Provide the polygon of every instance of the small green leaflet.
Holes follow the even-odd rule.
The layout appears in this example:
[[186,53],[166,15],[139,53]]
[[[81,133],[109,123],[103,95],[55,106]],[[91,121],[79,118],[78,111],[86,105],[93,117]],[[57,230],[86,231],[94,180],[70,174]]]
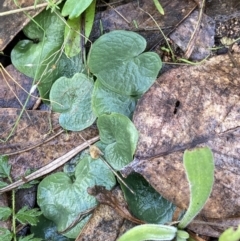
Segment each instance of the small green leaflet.
[[39,210],[35,208],[36,209],[29,209],[28,211],[28,207],[24,206],[26,207],[24,207],[17,212],[16,217],[19,222],[23,224],[29,223],[31,225],[36,225],[38,221],[38,216],[42,215],[41,214],[41,210],[40,212]]
[[0,207],[0,220],[5,221],[9,218],[12,213],[12,210],[8,207]]
[[[9,177],[10,175],[11,166],[8,163],[8,157],[6,156],[0,156],[0,177],[3,178]],[[2,182],[2,185],[4,185],[4,182]]]
[[1,228],[0,226],[0,233],[1,241],[12,241],[13,234],[7,229],[5,228]]

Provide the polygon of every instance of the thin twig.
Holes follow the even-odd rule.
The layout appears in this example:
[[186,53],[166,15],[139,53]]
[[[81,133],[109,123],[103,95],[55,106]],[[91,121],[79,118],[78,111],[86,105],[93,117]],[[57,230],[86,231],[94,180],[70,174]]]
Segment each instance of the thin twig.
[[47,174],[53,171],[67,162],[73,157],[83,150],[87,148],[89,145],[90,142],[92,144],[99,140],[99,136],[97,136],[93,138],[89,140],[88,140],[70,151],[64,155],[58,158],[52,162],[43,167],[36,171],[25,177],[24,176],[24,180],[19,180],[1,189],[0,190],[0,194],[4,192],[9,191],[27,182],[29,182]]
[[192,52],[194,48],[195,41],[198,35],[200,27],[200,24],[202,19],[204,6],[205,6],[205,0],[202,0],[201,4],[199,4],[200,11],[199,12],[197,23],[197,24],[194,30],[188,43],[186,51],[184,55],[184,58],[188,59],[192,53]]
[[9,15],[25,11],[34,10],[36,10],[38,8],[42,8],[48,6],[48,3],[41,3],[43,4],[39,4],[35,6],[31,6],[18,9],[16,9],[0,13],[0,17],[3,16]]

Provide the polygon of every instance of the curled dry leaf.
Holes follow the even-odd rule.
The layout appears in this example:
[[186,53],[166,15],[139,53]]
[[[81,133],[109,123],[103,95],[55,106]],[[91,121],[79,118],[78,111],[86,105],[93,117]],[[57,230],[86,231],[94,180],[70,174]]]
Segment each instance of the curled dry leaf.
[[[134,115],[134,122],[139,132],[140,136],[135,160],[127,167],[143,175],[153,187],[167,199],[171,201],[180,208],[187,209],[189,202],[189,189],[182,161],[184,150],[198,146],[209,146],[212,150],[214,154],[215,166],[215,181],[212,193],[204,208],[201,213],[205,218],[224,218],[236,216],[240,214],[240,197],[239,193],[240,181],[240,160],[239,156],[240,150],[240,144],[239,140],[240,130],[240,81],[239,68],[236,68],[227,55],[212,58],[200,66],[182,67],[171,70],[162,75],[152,87],[142,98],[139,102]],[[240,55],[235,53],[234,57],[239,66],[240,63]]]

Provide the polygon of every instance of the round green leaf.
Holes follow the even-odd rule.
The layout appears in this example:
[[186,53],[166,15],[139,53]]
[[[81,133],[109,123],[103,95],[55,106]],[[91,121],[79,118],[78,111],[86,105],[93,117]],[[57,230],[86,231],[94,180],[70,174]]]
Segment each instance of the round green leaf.
[[52,108],[55,112],[60,112],[59,122],[62,127],[68,130],[77,131],[83,130],[89,126],[94,122],[96,118],[92,111],[91,106],[91,99],[93,88],[93,81],[85,75],[81,73],[77,73],[70,79],[63,77],[59,78],[53,85],[50,92],[50,97]]
[[196,148],[192,150],[185,150],[183,158],[184,166],[189,184],[190,188],[190,201],[189,208],[180,222],[177,228],[183,229],[187,226],[200,211],[202,209],[210,195],[214,181],[214,163],[213,154],[211,150],[207,147],[203,147],[199,148]]
[[62,11],[62,15],[64,16],[68,16],[68,14],[70,19],[71,19],[79,17],[88,7],[92,2],[94,0],[80,0],[82,1],[76,0],[67,0],[63,7]]
[[117,170],[119,170],[132,161],[135,150],[137,145],[138,137],[138,133],[134,125],[126,116],[116,113],[112,113],[110,114],[105,114],[101,115],[98,119],[97,124],[99,131],[101,142],[107,145],[105,149],[105,157],[108,162]]
[[138,99],[130,96],[122,95],[112,91],[104,86],[101,82],[97,80],[94,85],[93,95],[92,100],[92,108],[96,116],[100,116],[101,114],[115,112],[131,117],[136,106],[137,100]]
[[129,189],[120,182],[121,187],[124,193],[125,198],[128,204],[128,206],[131,211],[137,218],[146,222],[146,223],[161,224],[167,223],[172,221],[172,219],[176,206],[172,203],[165,199],[138,173],[132,173],[124,180],[131,189],[134,190],[135,194],[132,194]]
[[95,41],[90,50],[88,57],[88,66],[90,70],[98,79],[102,84],[111,90],[123,95],[141,95],[153,84],[161,67],[161,61],[159,57],[156,53],[150,52],[142,53],[146,47],[146,43],[145,39],[136,33],[122,30],[118,30],[105,34]]
[[[95,198],[87,193],[87,188],[96,185],[100,185],[104,186],[108,189],[111,189],[116,183],[114,175],[112,173],[104,163],[100,159],[94,160],[87,156],[80,161],[76,168],[75,175],[76,180],[74,181],[66,174],[61,172],[50,175],[43,179],[38,186],[37,201],[45,217],[53,221],[57,226],[58,231],[63,231],[78,218],[81,213],[95,206],[97,202]],[[76,238],[82,228],[90,217],[88,216],[76,226],[66,233],[64,235],[70,238]]]

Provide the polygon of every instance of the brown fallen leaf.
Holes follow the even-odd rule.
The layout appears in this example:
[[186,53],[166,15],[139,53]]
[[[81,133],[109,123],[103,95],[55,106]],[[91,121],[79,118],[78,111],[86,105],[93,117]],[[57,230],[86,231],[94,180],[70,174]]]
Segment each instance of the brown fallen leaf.
[[[98,241],[115,241],[119,237],[125,232],[131,228],[135,226],[135,224],[125,219],[116,212],[116,210],[111,207],[107,205],[100,204],[95,210],[89,222],[88,222],[75,241],[97,240]],[[119,186],[112,191],[112,195],[118,199],[120,203],[124,202],[124,198]]]
[[[13,65],[10,65],[4,69],[0,69],[0,107],[3,108],[21,108],[25,102],[32,85],[32,79],[21,73],[17,70],[15,68]],[[26,109],[31,109],[34,105],[37,99],[37,91],[35,90],[31,97],[26,106]]]
[[108,205],[109,206],[113,208],[119,215],[128,220],[135,223],[140,224],[142,224],[146,222],[144,222],[132,216],[128,209],[127,210],[127,205],[125,201],[126,200],[119,201],[116,195],[114,195],[111,191],[107,190],[104,186],[95,186],[91,188],[88,188],[88,193],[96,198],[99,203]]
[[[235,68],[229,57],[225,55],[211,58],[199,66],[181,67],[171,70],[162,75],[146,94],[141,98],[134,114],[133,120],[139,132],[140,136],[135,160],[130,164],[123,174],[131,169],[143,175],[150,184],[164,197],[183,209],[187,209],[189,202],[189,188],[182,161],[184,150],[198,146],[209,146],[214,153],[215,165],[215,181],[212,193],[200,215],[206,218],[228,218],[240,215],[240,196],[239,192],[240,184],[240,144],[239,140],[240,132],[240,76],[239,68]],[[240,55],[235,53],[234,57],[237,63],[240,64]]]
[[[11,166],[12,164],[12,169],[11,173],[14,180],[18,179],[24,176],[26,171],[29,170],[34,171],[48,164],[72,150],[85,142],[85,141],[97,136],[97,129],[93,128],[89,128],[80,132],[66,132],[59,126],[58,121],[59,114],[46,111],[26,111],[23,115],[19,122],[15,131],[10,139],[6,142],[1,143],[0,148],[0,155],[8,155]],[[4,139],[7,137],[19,115],[21,109],[2,108],[0,111],[0,138]]]
[[[14,37],[19,31],[21,31],[24,26],[26,26],[30,19],[23,11],[17,13],[13,13],[8,15],[4,15],[5,13],[19,9],[12,0],[2,0],[4,1],[0,1],[0,16],[1,14],[0,19],[1,24],[0,31],[0,51],[3,51],[4,49],[7,45]],[[34,6],[35,0],[22,0],[18,1],[15,1],[23,8],[31,6]],[[32,17],[33,17],[39,13],[45,8],[43,7],[39,8],[38,7],[35,11],[34,9],[26,12]],[[38,0],[38,4],[45,2],[42,0]]]
[[[139,1],[132,1],[126,4],[121,4],[120,6],[116,6],[113,2],[108,9],[96,15],[92,33],[90,39],[94,41],[96,39],[103,33],[99,26],[102,26],[103,32],[108,32],[114,30],[121,29],[135,31],[143,36],[147,41],[147,49],[151,49],[160,42],[164,38],[160,32],[156,23],[160,26],[162,31],[166,34],[170,33],[190,12],[192,12],[196,5],[193,0],[181,1],[181,3],[177,0],[170,1],[166,0],[161,0],[161,4],[164,8],[165,14],[161,15],[156,8],[153,1],[145,0]],[[117,4],[119,2],[113,1]],[[155,23],[153,19],[156,21]]]

